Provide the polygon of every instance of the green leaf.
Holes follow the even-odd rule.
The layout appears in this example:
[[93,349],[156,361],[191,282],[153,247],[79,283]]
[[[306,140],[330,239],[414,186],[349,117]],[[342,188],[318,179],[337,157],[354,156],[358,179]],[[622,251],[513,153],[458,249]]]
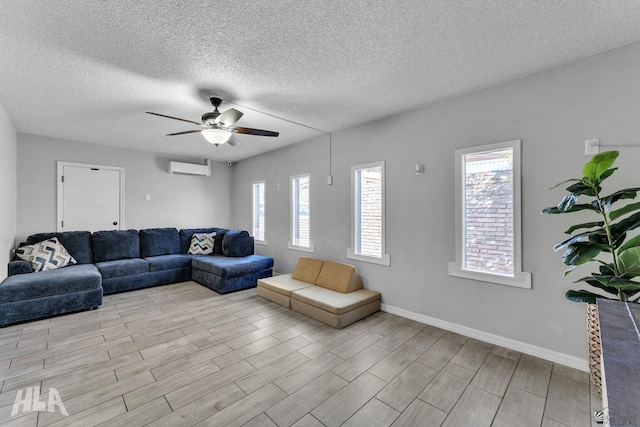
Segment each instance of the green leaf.
[[605,212],[608,212],[612,204],[622,199],[632,199],[636,197],[638,191],[640,191],[640,188],[629,188],[627,189],[621,190],[611,194],[612,195],[606,196],[601,198],[601,202],[604,208]]
[[617,296],[618,291],[617,289],[613,287],[609,287],[604,285],[595,279],[591,276],[587,276],[576,281],[574,283],[584,282],[590,285],[602,290],[606,292]]
[[606,179],[612,175],[618,168],[611,168],[602,173],[601,175],[597,181],[598,184],[600,184]]
[[[563,255],[563,261],[565,265],[573,267],[583,264],[590,261],[602,252],[602,248],[597,245],[591,244],[587,242],[582,243],[576,243],[569,246]],[[571,269],[564,273],[567,274],[573,269]]]
[[[577,234],[557,244],[553,248],[555,252],[562,248],[569,245],[579,242],[584,239],[596,235],[606,235],[604,229],[598,229],[600,230],[589,231]],[[591,244],[599,245],[599,243],[589,242],[583,242],[588,245],[593,245]]]
[[640,247],[632,247],[620,252],[618,255],[618,265],[620,270],[619,274],[626,277],[633,277],[640,276]]
[[606,151],[593,156],[591,160],[584,165],[582,171],[584,177],[589,179],[593,182],[597,182],[604,173],[612,166],[619,154],[619,151]]
[[565,212],[570,211],[571,209],[575,204],[578,199],[579,196],[572,194],[567,194],[561,201],[557,206],[560,211]]
[[590,204],[575,204],[571,209],[564,211],[559,210],[557,206],[551,207],[546,208],[541,211],[542,214],[560,214],[580,211],[583,210],[590,210],[594,211],[599,212],[599,209]]
[[604,223],[603,221],[599,221],[595,222],[591,222],[574,225],[565,231],[565,234],[570,234],[577,230],[581,229],[597,227],[601,227],[605,224]]
[[640,202],[638,203],[633,203],[625,206],[619,209],[612,211],[609,213],[609,217],[612,221],[630,212],[640,209]]
[[[595,196],[596,192],[593,187],[587,185],[582,181],[580,181],[566,188],[568,192],[577,196],[582,195],[591,196]],[[598,192],[600,189],[598,186]]]
[[637,212],[627,217],[614,224],[611,224],[610,228],[613,239],[617,241],[624,235],[629,231],[633,230],[640,226],[640,212]]
[[569,179],[561,182],[549,188],[549,190],[552,190],[556,188],[569,182],[580,182],[583,180],[572,178],[574,179]]
[[576,302],[584,302],[594,304],[597,298],[606,298],[601,295],[597,294],[584,290],[575,291],[571,290],[566,292],[565,297],[568,301],[569,300]]
[[631,248],[640,246],[640,236],[636,236],[630,239],[618,248],[620,254],[626,250]]
[[619,289],[631,291],[635,291],[640,290],[640,283],[632,281],[633,280],[622,278],[618,278],[614,276],[610,276],[598,275],[594,274],[593,277],[599,282],[604,285],[608,287],[613,287]]

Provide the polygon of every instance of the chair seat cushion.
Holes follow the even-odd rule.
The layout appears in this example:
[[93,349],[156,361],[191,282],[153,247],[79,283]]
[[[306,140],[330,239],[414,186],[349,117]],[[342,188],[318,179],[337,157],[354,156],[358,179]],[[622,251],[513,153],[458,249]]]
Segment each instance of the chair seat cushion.
[[115,277],[127,276],[149,272],[149,263],[145,260],[137,258],[132,259],[126,259],[104,262],[100,262],[95,264],[101,274],[103,279],[107,279]]
[[291,292],[291,298],[324,310],[337,315],[340,315],[380,299],[380,292],[363,289],[347,293],[341,293],[317,286],[313,286]]
[[88,264],[77,264],[58,269],[39,272],[15,275],[7,278],[0,284],[0,303],[5,303],[57,295],[74,293],[93,290],[101,288],[102,280],[101,276],[98,270],[94,265]]
[[298,290],[313,286],[315,285],[297,279],[293,279],[291,274],[284,275],[280,275],[258,280],[258,287],[261,287],[283,295],[290,296],[292,292]]
[[272,268],[274,260],[272,258],[259,255],[252,255],[244,257],[227,257],[214,255],[212,256],[203,256],[193,259],[192,263],[192,267],[215,275],[224,278],[240,276]]
[[156,271],[161,271],[174,269],[187,267],[191,267],[192,259],[198,255],[178,254],[171,254],[169,255],[163,255],[145,258],[143,259],[149,263],[149,271],[153,272]]

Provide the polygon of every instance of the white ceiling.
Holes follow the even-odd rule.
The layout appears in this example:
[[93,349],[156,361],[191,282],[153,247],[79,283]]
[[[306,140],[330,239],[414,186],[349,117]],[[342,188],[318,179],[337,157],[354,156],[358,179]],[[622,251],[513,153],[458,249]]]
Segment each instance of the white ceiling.
[[[293,0],[178,1],[158,0],[0,0],[0,102],[19,132],[183,156],[235,161],[332,131],[381,118],[492,85],[640,40],[640,0],[564,0],[515,1],[511,0],[351,0],[347,1]],[[163,135],[193,128],[189,124],[147,115],[145,110],[198,121],[203,112],[212,110],[208,97],[216,94],[226,100],[220,111],[233,106],[245,113],[237,125],[281,132],[279,138],[238,135],[239,147],[213,147],[198,134],[170,137]]]

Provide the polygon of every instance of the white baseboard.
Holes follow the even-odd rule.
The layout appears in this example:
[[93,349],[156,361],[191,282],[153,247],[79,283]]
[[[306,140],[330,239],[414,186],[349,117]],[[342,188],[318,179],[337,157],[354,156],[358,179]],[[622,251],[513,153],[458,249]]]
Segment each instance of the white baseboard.
[[412,312],[385,304],[381,304],[381,310],[393,314],[453,332],[457,333],[492,344],[501,346],[573,368],[583,371],[589,372],[588,360],[579,358],[511,339],[453,323],[432,317]]

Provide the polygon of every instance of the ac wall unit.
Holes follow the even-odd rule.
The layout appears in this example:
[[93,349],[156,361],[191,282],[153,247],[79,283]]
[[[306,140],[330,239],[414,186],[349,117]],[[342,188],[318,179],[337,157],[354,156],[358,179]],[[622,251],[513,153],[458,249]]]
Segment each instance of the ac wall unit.
[[174,174],[181,174],[188,175],[203,176],[207,177],[211,176],[211,163],[208,158],[205,165],[186,163],[171,161],[169,163],[169,173]]

